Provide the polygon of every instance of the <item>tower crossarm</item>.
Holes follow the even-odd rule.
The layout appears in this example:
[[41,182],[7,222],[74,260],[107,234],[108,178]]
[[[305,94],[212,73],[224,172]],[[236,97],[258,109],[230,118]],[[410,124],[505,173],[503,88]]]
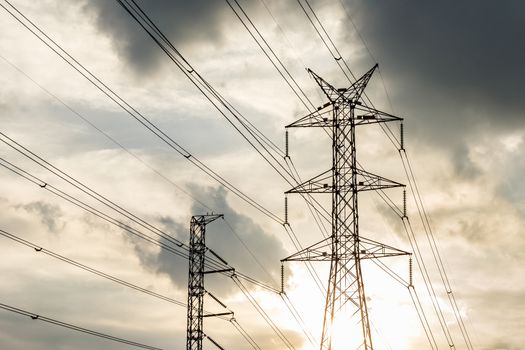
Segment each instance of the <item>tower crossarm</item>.
[[406,186],[403,184],[364,170],[357,167],[356,171],[358,179],[357,182],[357,191],[365,191],[385,189],[389,188],[402,187]]
[[359,249],[360,259],[372,259],[390,257],[398,256],[411,255],[409,252],[372,240],[361,236],[359,243]]
[[359,237],[359,249],[356,251],[351,251],[347,253],[334,255],[331,250],[332,235],[281,260],[282,262],[297,261],[330,261],[336,258],[342,261],[355,259],[357,254],[359,255],[359,259],[372,259],[398,256],[411,255],[411,253],[364,237]]
[[324,239],[289,256],[281,260],[281,262],[290,261],[331,261],[332,257],[331,250],[332,240],[332,236],[331,236]]
[[[332,179],[332,169],[331,169],[302,183],[286,192],[284,193],[332,193],[339,191],[344,192],[353,190],[353,186],[351,183],[334,187],[331,181]],[[399,187],[404,187],[405,185],[358,168],[354,170],[357,175],[357,191],[367,191],[376,190]]]
[[284,128],[301,127],[333,127],[333,117],[334,103],[328,102],[323,105],[317,108],[317,110],[309,114],[286,126]]
[[378,123],[382,123],[399,121],[403,121],[403,118],[393,115],[365,105],[357,104],[355,107],[355,115],[354,117],[356,126],[360,125],[364,125]]

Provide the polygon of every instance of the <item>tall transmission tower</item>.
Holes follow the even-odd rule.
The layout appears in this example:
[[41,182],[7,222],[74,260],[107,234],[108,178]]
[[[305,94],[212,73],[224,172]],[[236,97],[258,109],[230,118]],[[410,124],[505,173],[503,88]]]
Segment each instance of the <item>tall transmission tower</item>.
[[[187,327],[186,350],[202,350],[202,343],[205,336],[215,345],[222,350],[220,345],[204,333],[203,328],[203,321],[205,317],[216,316],[232,315],[232,312],[219,313],[215,314],[204,314],[204,297],[206,293],[204,286],[204,277],[206,273],[222,272],[226,271],[225,269],[208,271],[205,271],[205,254],[208,249],[205,244],[205,231],[206,225],[219,218],[223,218],[223,214],[214,214],[210,215],[204,215],[192,216],[190,226],[189,265],[188,288]],[[212,254],[227,265],[226,262],[210,250]],[[222,306],[225,306],[212,295],[207,293]]]
[[[361,236],[359,231],[358,192],[379,190],[396,187],[404,187],[404,185],[366,171],[358,165],[356,149],[356,127],[403,120],[403,119],[367,106],[361,102],[362,94],[377,67],[377,64],[349,87],[337,89],[311,70],[308,71],[325,94],[329,101],[314,111],[285,128],[314,127],[326,129],[332,141],[332,165],[330,169],[315,177],[291,189],[285,193],[320,194],[331,194],[331,235],[324,239],[282,260],[285,261],[323,261],[330,262],[330,266],[320,347],[321,350],[334,348],[334,327],[336,323],[344,322],[344,331],[355,336],[352,342],[356,349],[372,350],[373,346],[361,264],[362,260],[404,255],[409,253]],[[344,344],[344,348],[350,348],[350,344]]]

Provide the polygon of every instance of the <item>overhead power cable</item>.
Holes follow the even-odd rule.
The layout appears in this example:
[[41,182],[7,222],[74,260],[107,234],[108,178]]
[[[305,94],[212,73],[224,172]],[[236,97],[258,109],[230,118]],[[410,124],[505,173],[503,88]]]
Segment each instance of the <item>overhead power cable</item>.
[[[468,350],[473,350],[474,348],[468,331],[459,308],[444,266],[443,259],[439,251],[434,234],[430,225],[429,218],[424,206],[414,174],[412,169],[405,149],[402,146],[399,153],[404,166],[406,161],[405,172],[412,190],[412,194],[430,247],[440,276],[456,320]],[[367,43],[357,27],[347,7],[342,0],[339,0],[339,2],[363,44],[374,62],[376,61]],[[389,93],[380,70],[379,71],[380,78],[391,110],[394,109]],[[388,133],[392,134],[392,130],[388,129]],[[387,130],[382,130],[388,135]]]
[[184,243],[152,225],[114,202],[81,182],[77,180],[44,159],[8,136],[2,132],[0,132],[0,141],[27,158],[79,190],[85,194],[130,220],[159,237],[179,247],[185,246]]
[[413,252],[416,259],[416,263],[422,276],[426,288],[431,301],[432,306],[437,317],[446,340],[449,347],[455,347],[452,337],[450,329],[445,318],[444,313],[438,299],[438,297],[424,261],[420,248],[409,220],[405,217],[402,221],[406,233]]
[[121,143],[100,128],[83,115],[60,98],[58,96],[47,89],[19,67],[2,55],[0,53],[0,58],[6,62],[10,66],[29,80],[44,92],[63,106],[73,114],[102,135],[111,142],[138,161],[154,173],[183,193],[204,208],[212,211],[212,209],[202,201],[180,186],[149,164],[141,157],[127,148]]
[[[142,124],[182,155],[191,160],[195,158],[178,144],[153,125],[153,126],[141,115],[124,101],[97,78],[95,77],[66,52],[30,21],[7,1],[6,1],[12,8],[34,27],[36,27],[36,30],[32,30],[26,23],[16,16],[4,6],[2,6],[6,11],[12,15],[21,23],[61,57],[86,78],[100,89],[105,94],[109,97],[121,107],[129,113]],[[238,273],[237,275],[250,282],[263,287],[265,286],[253,279]],[[37,184],[41,187],[46,187],[47,183],[41,182]],[[47,39],[51,41],[51,43],[47,41],[36,32],[40,32]],[[7,167],[8,169],[13,171],[15,169]],[[17,172],[20,176],[25,174]],[[210,89],[213,93],[217,93],[214,90]],[[72,63],[75,63],[80,66],[76,66]],[[31,179],[25,175],[26,179]],[[98,81],[101,85],[97,85]],[[55,46],[51,45],[52,42]],[[69,57],[72,61],[68,60]],[[102,89],[104,88],[109,90]]]
[[[268,145],[275,145],[267,140],[268,139],[248,122],[246,118],[237,110],[215,89],[197,72],[159,29],[149,17],[134,0],[116,0],[143,29],[170,59],[176,65],[219,112],[263,158],[284,180],[291,184],[291,177],[283,163],[275,154],[276,148],[271,152]],[[248,135],[241,131],[242,127],[248,134]],[[284,157],[284,153],[277,148],[277,149]]]
[[[182,152],[179,152],[180,153],[186,157],[187,158],[191,157],[191,154]],[[148,128],[151,131],[160,131],[154,128],[154,130],[152,130]],[[214,90],[210,89],[210,91],[212,91],[213,93],[217,93]],[[109,96],[109,94],[107,92],[103,91],[105,93]],[[45,44],[51,47],[48,43],[44,42],[47,43]],[[165,136],[165,134],[161,133],[162,136]],[[93,81],[88,78],[88,81],[89,79],[92,83]],[[23,24],[25,24],[22,21],[20,22]],[[65,58],[62,55],[60,56],[63,58]],[[99,82],[100,82],[97,78],[96,80]],[[9,10],[8,12],[12,14]],[[46,36],[48,35],[44,35],[48,38],[50,38]],[[55,49],[54,51],[58,53]],[[157,133],[156,135],[160,137]],[[26,20],[28,19],[24,17]],[[79,62],[74,61],[77,63]],[[128,106],[130,105],[125,104]],[[18,11],[17,11],[18,13],[20,12]],[[123,107],[122,104],[121,107]],[[142,123],[141,123],[141,124],[145,125]],[[184,151],[184,149],[181,150]],[[17,19],[20,21],[18,18]],[[32,24],[31,21],[30,23]],[[35,34],[33,31],[32,32]],[[42,40],[40,37],[39,38]],[[70,57],[69,54],[68,56]],[[179,146],[181,145],[176,145]],[[180,149],[178,150],[180,151]],[[82,75],[82,72],[81,73]],[[105,85],[104,86],[105,88]],[[253,281],[252,282],[253,284]]]
[[411,284],[390,268],[380,259],[371,259],[378,267],[400,284],[404,287],[407,288],[421,325],[424,331],[430,346],[432,350],[437,350],[438,348],[435,338],[424,309],[418,296],[414,285]]
[[[284,163],[275,156],[266,145],[274,145],[265,135],[252,124],[215,89],[198,72],[176,48],[138,4],[133,0],[116,0],[147,33],[152,39],[177,66],[185,75],[242,136],[272,167],[289,185],[294,186],[300,183],[292,170],[288,167],[285,155],[282,150],[273,148],[283,159]],[[244,130],[248,132],[249,136],[244,133],[234,122],[235,119]],[[312,204],[314,210],[319,211],[318,207]],[[251,137],[262,149],[252,142]],[[306,200],[310,200],[307,195],[302,197]],[[220,109],[221,106],[226,109]],[[245,16],[249,19],[244,11]],[[233,119],[228,116],[229,114]]]
[[[271,161],[278,161],[265,146],[268,142],[266,137],[257,129],[227,101],[207,82],[175,47],[137,3],[133,0],[116,0],[145,31],[199,90],[228,121],[258,152],[290,185],[298,184],[292,173],[288,170],[279,162],[277,166],[271,164]],[[257,146],[234,124],[233,120],[228,117],[227,112],[248,132],[270,157],[269,160]],[[286,177],[278,168],[284,169],[288,177]],[[313,267],[309,267],[309,271],[314,271]],[[226,110],[220,109],[221,104]],[[281,156],[285,155],[281,151]],[[291,236],[292,242],[295,240]]]
[[[308,67],[301,58],[301,57],[298,53],[298,49],[293,45],[288,36],[287,36],[283,27],[279,22],[268,4],[266,0],[258,0],[262,4],[267,12],[270,16],[275,24],[280,34],[283,39],[287,44],[291,50],[295,53],[294,57],[300,67]],[[317,89],[314,90],[321,101],[324,98],[322,92]]]
[[[228,121],[258,152],[265,160],[271,164],[272,160],[278,162],[277,166],[271,165],[281,176],[289,184],[293,186],[299,183],[291,170],[287,169],[285,155],[281,150],[277,150],[285,161],[284,165],[264,146],[272,143],[256,128],[236,109],[207,82],[188,61],[176,48],[138,4],[133,0],[116,0],[145,31],[162,50],[206,97],[213,105]],[[240,128],[235,125],[233,119],[238,121],[239,123],[248,133],[263,149],[263,151],[259,150],[255,144],[244,134]],[[286,230],[292,241],[296,245],[297,237],[290,236],[290,231]],[[317,211],[320,210],[311,203],[312,208]],[[284,175],[279,169],[283,169],[288,176]],[[265,156],[265,154],[269,155],[270,159]],[[233,118],[228,117],[229,113]],[[220,105],[226,109],[221,109]],[[313,267],[308,268],[313,271]],[[307,200],[309,198],[302,196]]]
[[237,330],[245,339],[250,345],[253,349],[258,350],[262,350],[260,346],[255,341],[237,321],[233,316],[230,320],[232,324]]
[[8,5],[0,4],[1,7],[42,42],[104,94],[144,127],[156,136],[172,149],[184,157],[198,168],[244,201],[252,206],[268,217],[277,222],[282,224],[283,221],[276,215],[264,207],[259,203],[247,195],[216,172],[206,165],[147,118],[133,107],[72,56],[28,18],[17,8],[7,0],[2,0]]
[[128,345],[140,348],[152,350],[163,350],[160,348],[151,346],[143,344],[128,340],[103,333],[78,326],[41,315],[21,309],[1,303],[0,304],[0,308],[20,315],[26,316],[31,318],[31,320],[36,320],[45,322],[66,328],[80,332],[109,340]]
[[[115,139],[91,122],[77,111],[67,104],[61,99],[37,82],[24,71],[1,55],[0,58],[2,59],[13,68],[32,82],[38,87],[61,104],[79,118],[85,122],[112,142],[152,171],[177,189],[185,194],[198,203],[212,212],[215,210],[186,191],[147,163],[144,160],[124,146]],[[242,239],[238,233],[233,228],[226,218],[223,219],[230,229],[239,240],[261,268],[266,271],[267,275],[272,279],[274,279],[259,261],[253,252]],[[274,280],[276,284],[278,283]]]
[[[83,264],[52,251],[34,243],[28,241],[4,230],[0,229],[0,235],[27,247],[34,249],[35,252],[42,253],[59,260],[108,280],[143,293],[171,303],[184,308],[187,308],[187,304],[183,302],[174,299],[128,282]],[[227,317],[219,315],[214,317],[216,317],[226,321],[229,321],[250,345],[256,344],[256,349],[260,349],[260,348],[255,341],[244,328],[240,325],[238,321],[232,317]],[[204,315],[211,315],[211,312],[204,310]]]
[[59,254],[54,252],[34,243],[28,241],[4,230],[0,229],[0,235],[27,247],[33,248],[35,252],[45,254],[49,256],[96,275],[104,278],[108,280],[143,293],[185,308],[187,305],[184,303],[166,296],[157,293],[150,290],[125,281],[116,277],[95,269]]
[[[61,198],[119,228],[137,237],[185,259],[188,259],[188,247],[182,244],[174,246],[162,241],[158,241],[152,237],[147,235],[125,223],[85,203],[61,190],[49,183],[44,181],[6,160],[0,157],[0,165],[10,171],[39,187]],[[279,290],[241,272],[235,272],[233,267],[227,266],[226,271],[222,272],[223,275],[230,276],[233,272],[239,277],[255,285],[267,290],[278,294]],[[209,269],[224,269],[224,264],[216,259],[207,257],[205,264]]]
[[317,342],[309,329],[308,329],[304,320],[290,299],[287,295],[286,293],[281,293],[281,297],[286,306],[289,310],[292,315],[312,346],[315,348],[317,347],[318,341]]
[[[364,46],[367,52],[374,63],[378,62],[372,53],[370,48],[357,26],[351,15],[349,10],[345,4],[343,0],[339,0],[339,4],[343,9],[348,19]],[[387,98],[390,109],[394,112],[393,104],[391,99],[382,74],[378,66],[378,71],[384,91]]]
[[288,69],[274,51],[255,24],[250,18],[247,13],[239,3],[237,0],[225,0],[236,16],[257,44],[279,74],[308,111],[313,112],[316,108],[304,91],[299,85]]
[[264,310],[257,301],[251,294],[249,291],[235,275],[231,278],[241,291],[246,297],[255,309],[263,318],[274,332],[288,349],[295,350],[294,346],[288,338],[282,331],[274,322],[271,318]]
[[[409,180],[412,196],[417,208],[418,213],[426,235],[427,241],[430,247],[434,261],[438,270],[440,278],[453,312],[455,318],[466,345],[469,350],[474,350],[473,345],[471,341],[469,333],[465,325],[463,318],[452,289],[448,275],[445,269],[443,259],[439,250],[435,236],[431,227],[429,217],[425,209],[413,171],[405,149],[399,151],[400,155],[406,175]],[[407,219],[410,230],[412,230],[411,223]]]
[[438,346],[436,340],[429,322],[416,291],[413,285],[408,287],[410,296],[416,310],[418,317],[423,328],[428,341],[431,348],[431,350],[438,350]]
[[[337,65],[350,83],[353,83],[356,79],[356,77],[350,68],[344,57],[339,50],[308,0],[296,0],[310,23]],[[384,123],[379,123],[380,127],[394,147],[394,148],[399,149],[400,143],[388,125]],[[365,92],[363,95],[367,102],[371,106],[375,108],[372,102]]]
[[[326,47],[344,74],[351,83],[353,82],[346,72],[347,70],[355,81],[355,77],[348,65],[339,51],[317,15],[308,0],[296,0]],[[424,226],[430,246],[444,285],[457,322],[468,349],[473,350],[472,344],[456,301],[446,277],[441,259],[437,250],[437,246],[433,240],[433,236],[429,227],[428,218],[422,209],[419,213]],[[380,125],[383,131],[394,146],[398,149],[402,148],[400,143],[388,125]],[[447,324],[441,316],[440,306],[437,303],[437,309],[438,317],[444,329],[447,340],[449,346],[454,347]],[[412,187],[413,172],[409,169],[407,172],[407,177]],[[382,76],[380,76],[391,107],[393,109],[391,101]],[[380,197],[399,215],[398,211],[388,203],[387,198]],[[366,43],[358,31],[358,33],[368,51],[369,49]],[[407,154],[404,149],[400,149],[400,154],[402,156]],[[364,96],[373,107],[373,105],[365,92]],[[345,8],[347,15],[354,26],[355,24],[349,15]],[[422,202],[420,198],[414,198],[416,199],[422,207]],[[414,197],[420,194],[413,191]],[[305,7],[302,2],[306,3]]]

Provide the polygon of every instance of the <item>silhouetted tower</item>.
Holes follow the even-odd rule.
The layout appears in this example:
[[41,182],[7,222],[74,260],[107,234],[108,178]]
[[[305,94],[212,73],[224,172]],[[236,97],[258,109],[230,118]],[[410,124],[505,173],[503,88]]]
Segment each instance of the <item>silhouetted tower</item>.
[[[331,194],[331,235],[317,243],[282,260],[285,261],[329,261],[330,265],[320,348],[331,350],[333,345],[332,333],[334,324],[343,322],[348,334],[361,335],[355,341],[356,347],[366,350],[373,349],[361,264],[361,260],[409,254],[400,250],[360,236],[359,231],[358,192],[405,186],[398,183],[368,172],[358,166],[356,151],[356,127],[369,124],[399,121],[403,119],[366,106],[361,101],[361,97],[377,65],[376,65],[348,88],[337,89],[312,71],[308,70],[327,97],[329,101],[312,113],[285,127],[317,127],[326,129],[332,141],[332,165],[329,170],[297,186],[285,193],[310,193]],[[352,332],[352,327],[360,327],[357,332]],[[345,344],[345,348],[350,348],[349,344]]]
[[[205,253],[207,249],[205,243],[205,229],[207,224],[224,216],[223,215],[204,215],[192,216],[191,220],[190,229],[189,262],[188,291],[187,322],[187,337],[186,350],[202,350],[202,342],[205,335],[203,331],[203,321],[204,317],[226,315],[232,313],[212,314],[204,315],[203,305],[206,292],[204,286],[204,274],[212,272],[220,272],[225,271],[205,271]],[[212,343],[221,348],[216,342],[210,339]]]

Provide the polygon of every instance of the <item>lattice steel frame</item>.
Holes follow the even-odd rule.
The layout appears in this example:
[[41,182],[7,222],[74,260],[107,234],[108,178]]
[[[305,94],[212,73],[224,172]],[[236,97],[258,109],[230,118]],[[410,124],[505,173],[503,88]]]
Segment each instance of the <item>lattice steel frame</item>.
[[187,335],[186,350],[202,350],[202,343],[205,335],[203,331],[203,325],[204,313],[203,309],[205,290],[204,286],[205,264],[205,254],[206,250],[205,239],[205,229],[207,224],[224,216],[212,214],[213,215],[204,215],[192,216],[190,226],[189,264],[188,289],[187,324]]
[[356,126],[403,120],[400,118],[364,105],[360,100],[365,88],[377,66],[377,64],[348,88],[337,89],[309,69],[309,71],[330,101],[320,107],[314,112],[285,127],[321,127],[329,130],[332,141],[332,165],[331,169],[297,186],[285,193],[330,193],[332,200],[332,210],[331,214],[332,228],[331,236],[282,260],[286,261],[330,261],[330,267],[320,348],[330,350],[332,346],[332,327],[337,312],[349,302],[360,319],[362,336],[361,344],[365,350],[373,349],[373,346],[361,266],[361,260],[371,258],[404,255],[409,253],[359,236],[358,192],[404,186],[398,183],[368,172],[358,167],[356,152]]

